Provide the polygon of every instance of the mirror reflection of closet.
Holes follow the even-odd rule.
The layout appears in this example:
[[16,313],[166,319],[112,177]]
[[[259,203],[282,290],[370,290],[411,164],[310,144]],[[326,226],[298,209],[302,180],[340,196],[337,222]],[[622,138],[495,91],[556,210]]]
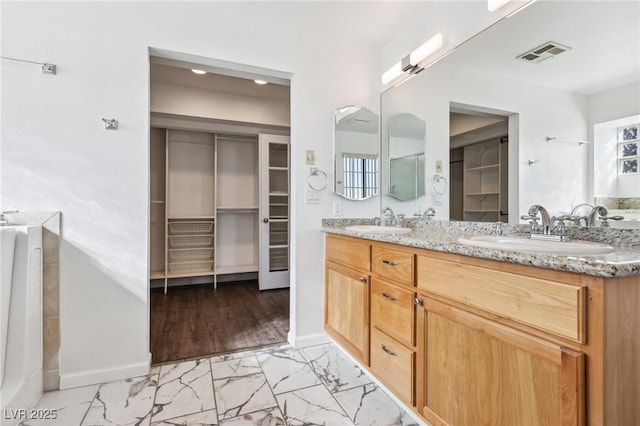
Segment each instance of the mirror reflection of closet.
[[356,106],[347,106],[335,110],[334,155],[334,193],[350,200],[362,200],[370,198],[378,194],[379,188],[379,119],[378,115],[364,107]]
[[388,194],[398,200],[403,201],[410,201],[415,200],[425,195],[425,137],[426,127],[425,122],[413,114],[403,113],[388,117],[388,142],[389,176]]
[[480,107],[465,106],[452,103],[450,109],[450,171],[451,187],[449,192],[450,210],[450,219],[459,221],[508,222],[508,116],[486,112]]

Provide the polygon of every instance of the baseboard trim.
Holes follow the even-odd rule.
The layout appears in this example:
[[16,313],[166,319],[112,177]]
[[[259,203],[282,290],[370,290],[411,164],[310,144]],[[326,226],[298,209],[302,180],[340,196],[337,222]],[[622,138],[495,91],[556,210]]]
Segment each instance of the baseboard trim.
[[317,345],[331,342],[331,340],[326,333],[322,332],[323,333],[318,333],[305,335],[301,336],[293,336],[290,332],[288,335],[288,341],[293,347],[297,349],[305,347]]
[[60,388],[61,390],[83,386],[98,384],[116,380],[120,380],[138,376],[147,375],[149,372],[150,364],[149,360],[139,363],[124,365],[103,369],[87,370],[69,374],[60,374]]

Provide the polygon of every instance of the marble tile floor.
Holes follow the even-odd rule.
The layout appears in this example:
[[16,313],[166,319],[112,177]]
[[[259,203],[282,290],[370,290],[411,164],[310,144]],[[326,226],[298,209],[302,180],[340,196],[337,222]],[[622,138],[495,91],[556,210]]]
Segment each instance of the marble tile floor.
[[22,422],[21,426],[164,426],[177,425],[200,426],[216,425],[225,426],[255,425],[266,426],[293,425],[324,425],[331,426],[354,425],[406,426],[419,424],[400,407],[339,349],[331,343],[296,350],[287,345],[254,351],[248,351],[152,367],[149,375],[84,387],[45,393],[35,408],[47,410],[56,409],[56,420],[30,420]]

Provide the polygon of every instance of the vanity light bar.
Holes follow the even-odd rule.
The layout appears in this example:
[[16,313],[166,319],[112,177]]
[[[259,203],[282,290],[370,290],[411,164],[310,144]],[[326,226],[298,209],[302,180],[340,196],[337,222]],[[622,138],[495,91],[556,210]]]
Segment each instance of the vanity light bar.
[[399,62],[395,64],[384,73],[383,72],[381,80],[383,85],[386,85],[402,75],[404,72],[408,72],[409,74],[416,73],[423,70],[417,66],[425,59],[440,49],[443,45],[443,35],[438,33],[413,51]]
[[426,58],[435,52],[443,46],[443,37],[440,32],[433,37],[410,53],[409,57],[409,61],[411,65],[416,66]]
[[394,64],[391,68],[384,73],[383,72],[381,80],[383,85],[385,85],[389,83],[397,78],[403,74],[403,72],[401,62],[397,62],[399,63]]

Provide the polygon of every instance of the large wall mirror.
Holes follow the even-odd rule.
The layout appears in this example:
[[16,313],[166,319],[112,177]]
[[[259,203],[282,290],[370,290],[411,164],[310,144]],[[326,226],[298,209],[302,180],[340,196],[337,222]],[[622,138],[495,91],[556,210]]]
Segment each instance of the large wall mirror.
[[425,178],[424,174],[425,168],[425,122],[412,114],[404,113],[389,117],[386,148],[387,152],[389,174],[388,179],[388,194],[398,200],[403,201],[413,201],[425,195]]
[[[606,1],[588,2],[545,1],[534,3],[477,35],[425,70],[381,95],[382,125],[397,114],[410,113],[426,122],[425,155],[425,181],[437,174],[438,161],[443,165],[442,174],[451,183],[439,201],[427,184],[426,196],[414,203],[397,204],[393,211],[410,214],[419,208],[436,207],[436,219],[502,221],[515,222],[533,204],[541,204],[553,213],[569,212],[579,204],[614,200],[607,207],[627,209],[629,219],[640,211],[640,175],[636,166],[640,161],[636,128],[640,118],[640,1]],[[382,197],[382,208],[391,202],[389,197]],[[383,160],[383,176],[390,174]]]
[[364,107],[356,106],[348,106],[335,110],[334,152],[334,192],[349,200],[362,200],[370,198],[378,194],[379,188],[379,119],[378,115]]

